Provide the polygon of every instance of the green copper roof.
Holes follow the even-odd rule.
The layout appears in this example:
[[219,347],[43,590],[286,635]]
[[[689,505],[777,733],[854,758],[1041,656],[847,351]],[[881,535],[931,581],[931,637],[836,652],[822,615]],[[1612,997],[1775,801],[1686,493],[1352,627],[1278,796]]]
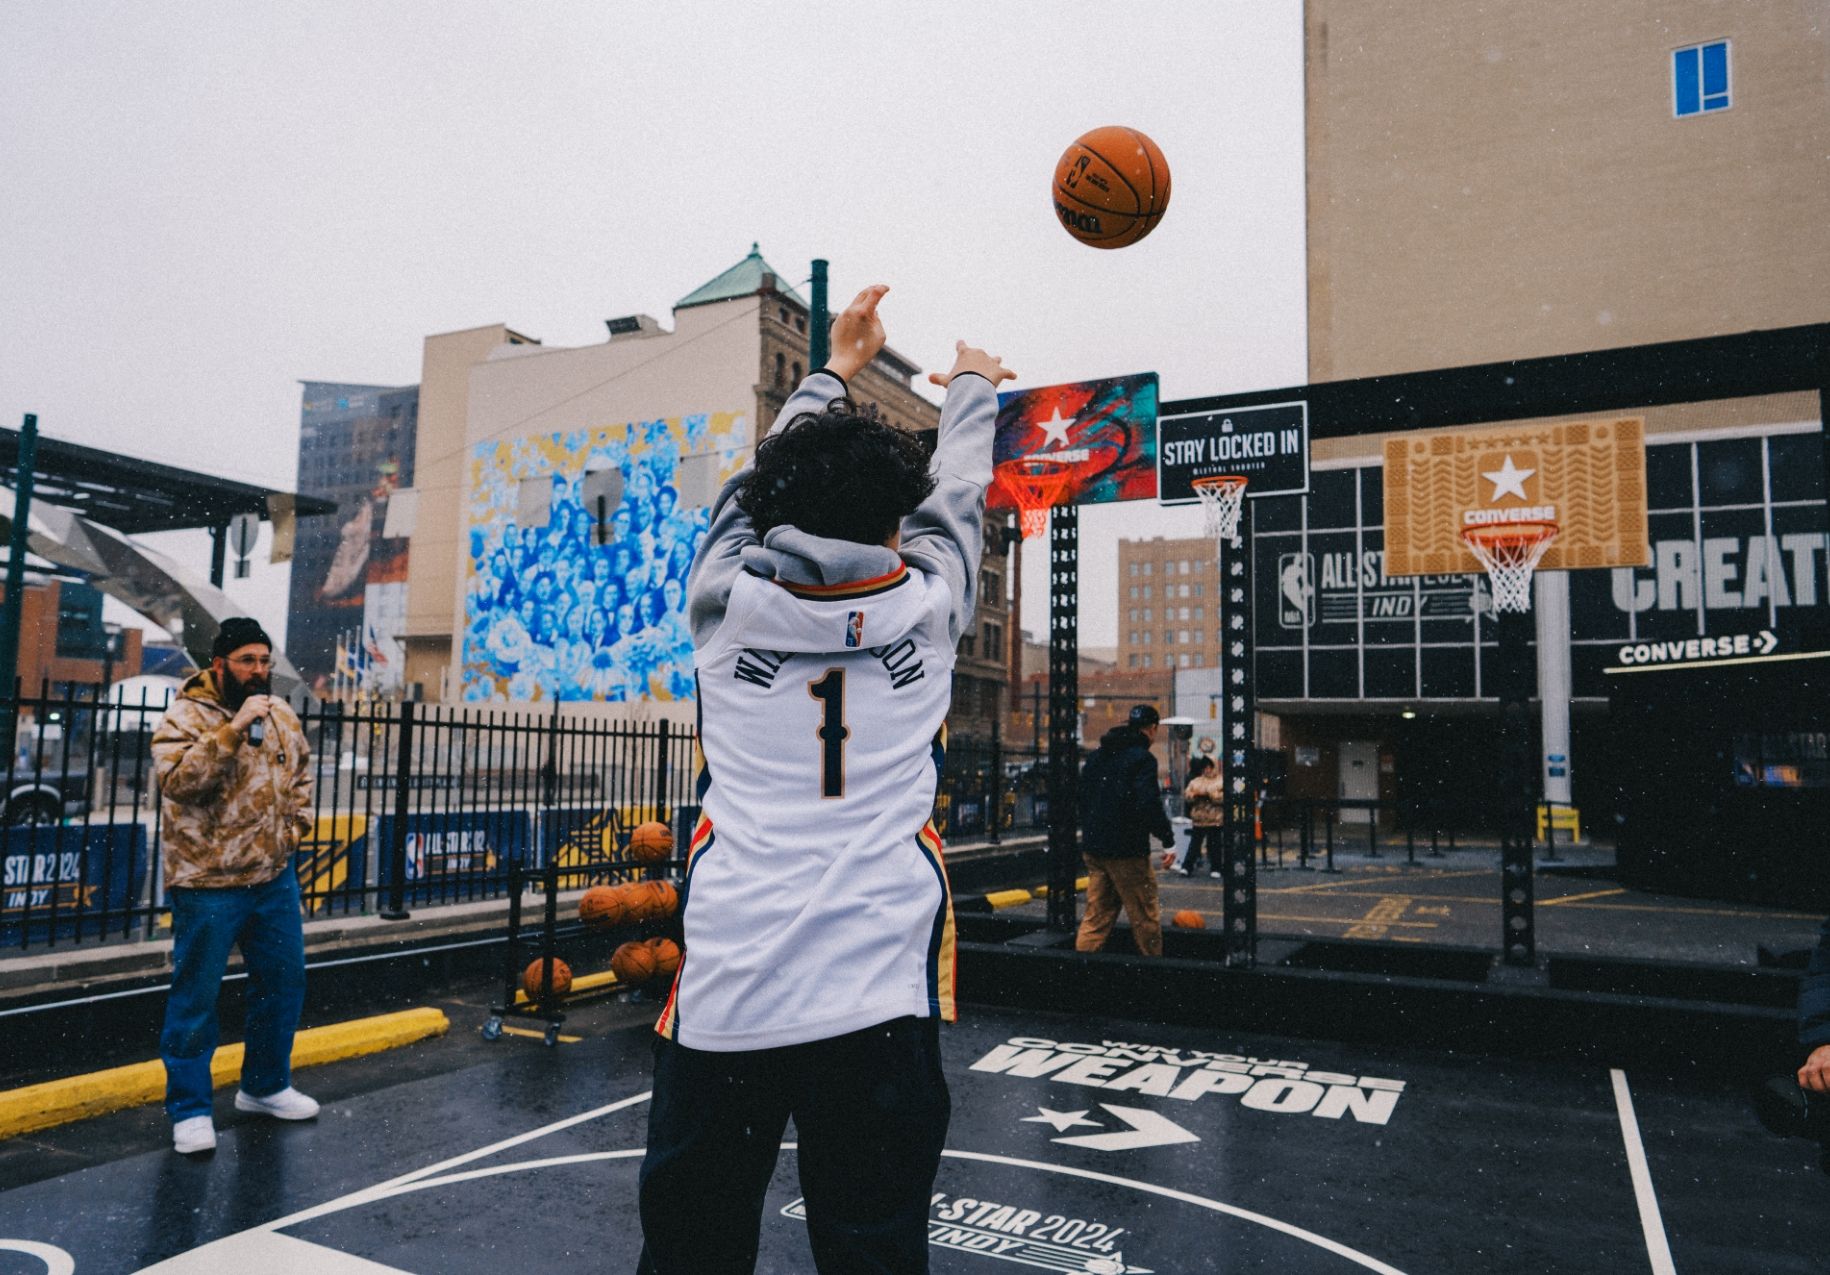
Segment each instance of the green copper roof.
[[753,243],[750,253],[738,263],[687,295],[675,304],[675,310],[757,294],[761,286],[764,273],[775,275],[775,288],[804,307],[808,304],[794,290],[785,278],[762,258],[757,244]]

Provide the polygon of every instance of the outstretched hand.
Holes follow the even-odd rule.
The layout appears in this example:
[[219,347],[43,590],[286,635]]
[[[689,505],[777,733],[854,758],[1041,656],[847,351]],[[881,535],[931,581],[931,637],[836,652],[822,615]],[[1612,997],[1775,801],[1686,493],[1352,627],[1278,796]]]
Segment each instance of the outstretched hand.
[[835,318],[830,331],[831,353],[827,363],[829,369],[847,381],[869,364],[883,348],[886,338],[884,327],[877,313],[877,305],[889,289],[887,285],[873,285],[860,292],[850,305]]
[[962,339],[956,343],[956,358],[952,369],[945,374],[930,373],[928,379],[935,385],[946,387],[957,376],[967,373],[974,373],[984,376],[995,387],[1004,380],[1015,379],[1016,373],[1004,367],[1000,358],[990,355],[983,350],[968,346]]

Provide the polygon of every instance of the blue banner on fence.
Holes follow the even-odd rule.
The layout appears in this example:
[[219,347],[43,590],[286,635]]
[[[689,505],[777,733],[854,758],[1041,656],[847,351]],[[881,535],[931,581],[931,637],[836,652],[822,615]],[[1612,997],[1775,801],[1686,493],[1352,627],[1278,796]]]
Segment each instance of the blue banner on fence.
[[[407,817],[405,843],[405,896],[409,903],[493,896],[503,891],[512,868],[533,866],[532,816],[526,810],[422,813]],[[371,821],[368,830],[378,851],[378,886],[385,891],[394,884],[393,843],[395,816],[381,816]]]
[[79,932],[98,935],[104,927],[103,914],[112,913],[105,926],[112,931],[127,927],[123,911],[139,903],[146,871],[147,831],[136,822],[88,826],[8,827],[0,844],[0,944],[31,942],[70,937]]

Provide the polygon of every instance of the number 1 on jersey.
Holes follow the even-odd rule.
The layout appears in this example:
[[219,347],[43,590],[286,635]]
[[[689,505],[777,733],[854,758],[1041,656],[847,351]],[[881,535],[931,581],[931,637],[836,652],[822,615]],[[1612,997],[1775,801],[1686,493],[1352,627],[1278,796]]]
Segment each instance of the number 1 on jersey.
[[832,667],[818,680],[808,684],[808,694],[823,704],[823,720],[816,733],[821,743],[821,794],[823,798],[843,797],[844,779],[843,747],[850,734],[844,718],[844,670]]

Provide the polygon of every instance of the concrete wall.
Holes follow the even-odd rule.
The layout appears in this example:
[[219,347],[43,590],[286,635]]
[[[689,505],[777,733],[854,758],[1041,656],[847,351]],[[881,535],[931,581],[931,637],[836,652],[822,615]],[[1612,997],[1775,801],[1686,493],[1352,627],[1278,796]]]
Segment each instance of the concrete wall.
[[[1830,212],[1830,0],[1534,0],[1530,4],[1472,0],[1447,7],[1433,0],[1306,0],[1310,380],[1323,381],[1821,322],[1830,316],[1830,257],[1823,230]],[[1678,47],[1725,38],[1731,42],[1732,107],[1719,113],[1673,118],[1671,56]]]

